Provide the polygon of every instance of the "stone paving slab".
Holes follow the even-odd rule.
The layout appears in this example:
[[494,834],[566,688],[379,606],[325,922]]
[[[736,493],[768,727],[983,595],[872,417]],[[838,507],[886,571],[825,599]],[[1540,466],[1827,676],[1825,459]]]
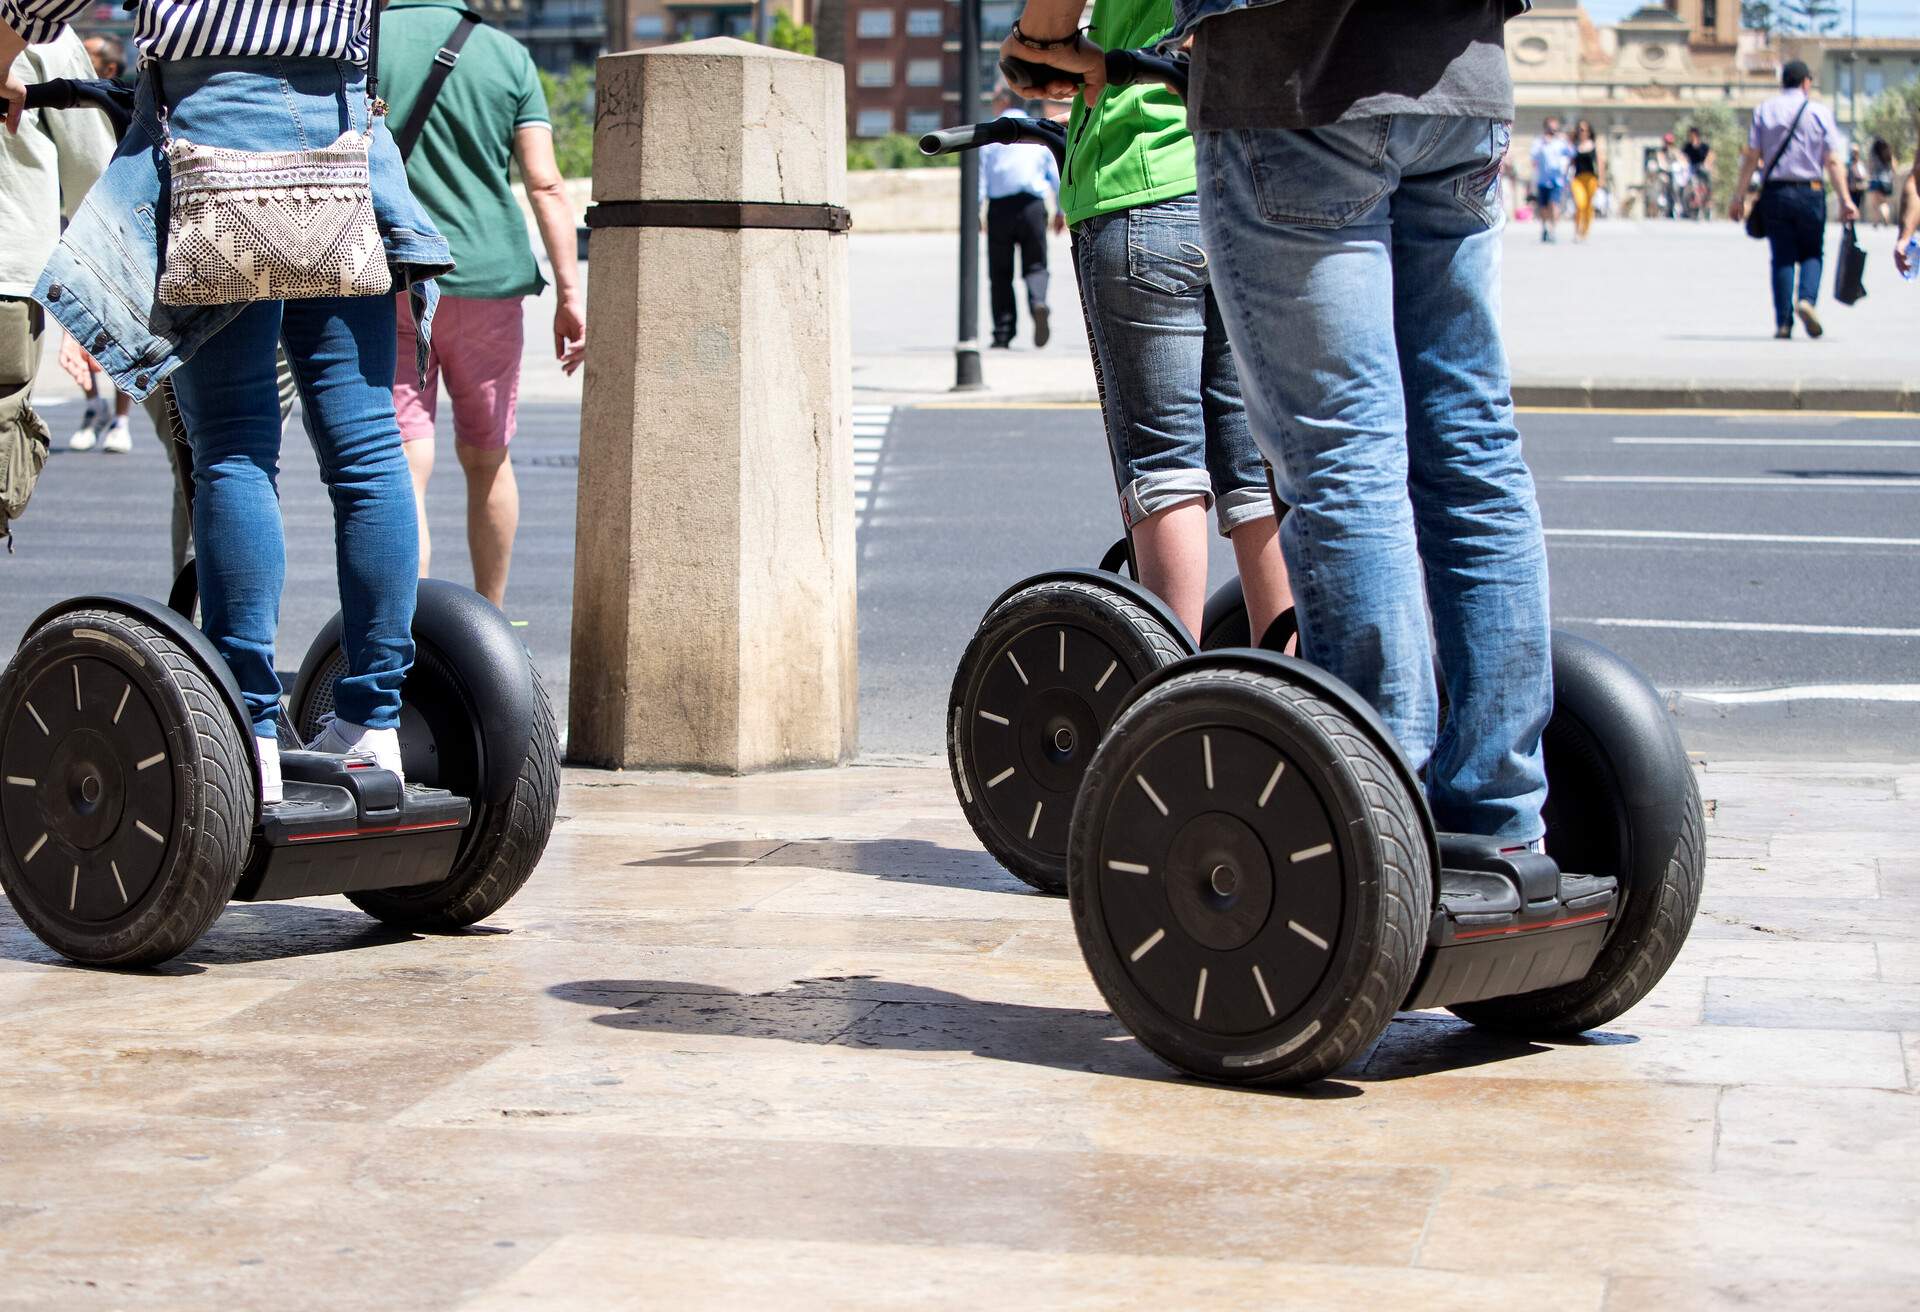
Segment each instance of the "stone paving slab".
[[1211,1087],[1169,1074],[1110,1018],[1081,965],[1064,903],[1029,893],[981,852],[957,812],[944,768],[916,762],[736,779],[568,771],[556,835],[533,882],[495,921],[459,936],[421,937],[381,928],[339,899],[233,907],[188,955],[150,974],[118,975],[61,965],[0,909],[0,1307],[561,1308],[1372,1306],[1536,1309],[1910,1307],[1920,1259],[1920,831],[1911,766],[1710,763],[1700,779],[1712,810],[1705,910],[1675,969],[1639,1008],[1580,1041],[1547,1043],[1483,1034],[1439,1011],[1400,1016],[1373,1050],[1322,1085],[1293,1094]]

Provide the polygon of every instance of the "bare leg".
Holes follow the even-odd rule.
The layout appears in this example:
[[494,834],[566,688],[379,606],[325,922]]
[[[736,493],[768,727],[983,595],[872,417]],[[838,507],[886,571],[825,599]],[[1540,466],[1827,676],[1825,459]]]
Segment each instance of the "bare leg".
[[1191,500],[1157,511],[1134,526],[1131,534],[1143,584],[1168,604],[1192,636],[1200,634],[1207,582],[1207,511],[1203,500]]
[[1255,643],[1278,616],[1293,605],[1293,596],[1279,544],[1278,519],[1269,517],[1242,524],[1230,534],[1248,612],[1252,637]]
[[502,608],[519,514],[518,491],[507,448],[479,448],[457,443],[456,452],[467,479],[467,537],[474,570],[475,590]]
[[427,490],[433,467],[435,439],[428,437],[405,442],[403,446],[412,478],[417,516],[419,545],[419,576],[428,577],[430,568],[430,540],[426,501]]

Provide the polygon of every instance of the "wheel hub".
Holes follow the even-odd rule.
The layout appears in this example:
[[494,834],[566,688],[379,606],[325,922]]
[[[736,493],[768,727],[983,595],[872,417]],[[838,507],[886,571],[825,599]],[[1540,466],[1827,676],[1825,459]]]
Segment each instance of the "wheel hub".
[[1184,930],[1197,942],[1215,950],[1228,951],[1242,947],[1259,932],[1272,908],[1275,892],[1271,866],[1259,837],[1245,822],[1223,812],[1209,812],[1186,822],[1170,846],[1166,870],[1167,897]]
[[124,806],[124,773],[111,743],[98,731],[82,728],[64,735],[47,766],[47,779],[41,790],[41,808],[50,829],[78,849],[88,852],[100,846],[117,829]]

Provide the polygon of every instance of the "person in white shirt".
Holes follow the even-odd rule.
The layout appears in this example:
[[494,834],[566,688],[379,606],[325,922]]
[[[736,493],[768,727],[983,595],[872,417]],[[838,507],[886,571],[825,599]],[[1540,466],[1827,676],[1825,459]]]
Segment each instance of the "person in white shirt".
[[[1022,278],[1026,285],[1036,347],[1044,347],[1050,339],[1047,248],[1048,211],[1051,205],[1053,232],[1065,231],[1065,218],[1058,205],[1060,178],[1054,155],[1045,146],[1029,143],[987,145],[980,150],[981,185],[987,200],[985,226],[988,241],[990,300],[993,325],[992,348],[1008,349],[1017,330],[1016,300],[1013,285],[1013,256],[1017,247],[1020,253]],[[1025,116],[1024,103],[1003,87],[994,101],[1000,117]]]
[[1542,227],[1542,242],[1555,241],[1554,227],[1559,206],[1567,192],[1575,152],[1562,130],[1558,117],[1549,117],[1544,121],[1542,133],[1532,148],[1531,157],[1534,172],[1535,198]]
[[[47,258],[59,239],[62,214],[71,215],[114,155],[116,138],[105,113],[90,108],[54,112],[26,111],[17,133],[0,132],[0,265],[0,458],[36,447],[42,459],[50,438],[45,422],[32,410],[31,395],[40,359],[44,315],[31,296]],[[11,63],[10,75],[22,85],[57,78],[93,78],[94,67],[79,37],[68,28],[51,41],[29,46]],[[0,535],[4,535],[4,513],[0,513]]]

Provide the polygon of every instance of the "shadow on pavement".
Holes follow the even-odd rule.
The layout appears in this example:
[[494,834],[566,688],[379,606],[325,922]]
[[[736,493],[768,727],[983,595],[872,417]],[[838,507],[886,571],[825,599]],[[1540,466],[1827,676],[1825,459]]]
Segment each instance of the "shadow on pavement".
[[[203,973],[207,967],[289,959],[409,942],[422,936],[389,926],[361,912],[291,903],[231,903],[207,933],[178,957],[142,971],[89,967],[68,961],[32,935],[9,909],[0,908],[0,958],[83,970],[102,969],[145,975],[178,976]],[[508,930],[477,925],[459,933],[502,934]]]
[[977,849],[952,848],[924,839],[880,838],[879,839],[726,840],[696,844],[625,863],[628,867],[698,867],[745,868],[757,865],[788,866],[869,876],[888,881],[1028,894],[1036,891],[1006,872],[991,856]]

